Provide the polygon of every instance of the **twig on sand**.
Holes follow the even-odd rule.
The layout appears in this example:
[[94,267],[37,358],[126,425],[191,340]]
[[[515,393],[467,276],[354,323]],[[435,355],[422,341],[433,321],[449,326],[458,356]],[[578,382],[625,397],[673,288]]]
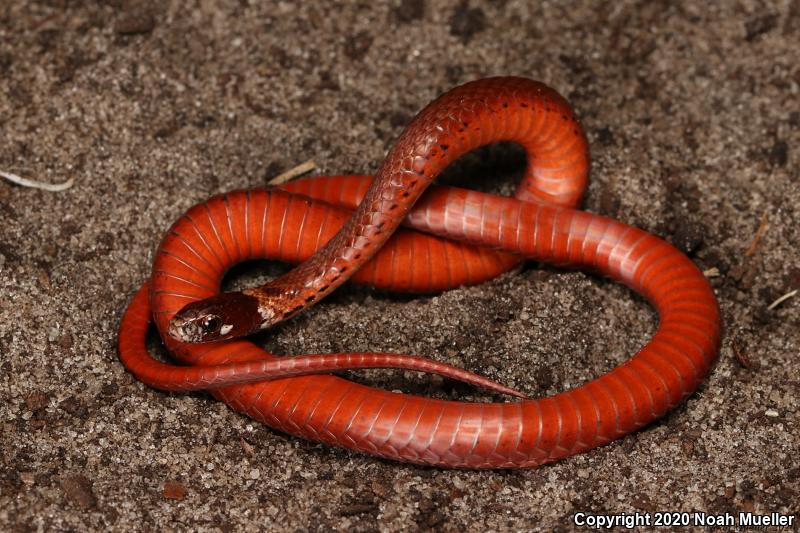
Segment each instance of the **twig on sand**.
[[785,294],[778,298],[770,304],[767,308],[767,310],[772,310],[785,301],[793,297],[798,294],[799,290],[795,289]]
[[744,254],[748,257],[752,256],[755,252],[757,248],[761,238],[766,229],[768,221],[768,215],[766,212],[762,215],[760,223],[749,246]]
[[279,185],[287,182],[306,173],[310,172],[317,168],[315,162],[309,160],[269,180],[267,185]]
[[0,176],[11,182],[24,187],[34,188],[54,192],[58,192],[66,190],[73,186],[74,182],[74,178],[70,178],[65,182],[58,184],[50,184],[24,178],[17,175],[1,171],[0,172]]

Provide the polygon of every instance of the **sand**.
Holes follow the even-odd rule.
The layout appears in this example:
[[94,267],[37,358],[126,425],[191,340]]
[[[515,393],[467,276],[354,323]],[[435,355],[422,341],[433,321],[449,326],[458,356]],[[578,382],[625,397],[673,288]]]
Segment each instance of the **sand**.
[[[800,288],[800,68],[795,56],[800,35],[800,2],[726,2],[717,7],[691,3],[438,2],[414,0],[300,6],[290,2],[214,1],[168,3],[6,0],[0,7],[0,170],[53,183],[75,178],[69,191],[49,192],[0,183],[0,531],[158,530],[246,531],[571,530],[576,513],[737,512],[797,512],[800,495],[798,400],[800,393],[800,295],[768,309],[777,298]],[[312,158],[322,174],[374,172],[386,150],[416,111],[451,86],[484,76],[508,74],[532,77],[555,87],[575,105],[590,139],[594,167],[584,208],[648,230],[685,249],[702,270],[712,270],[726,329],[718,364],[696,394],[662,420],[605,447],[533,470],[486,472],[455,471],[398,464],[286,436],[247,419],[202,393],[166,395],[135,382],[116,359],[116,330],[127,301],[148,274],[154,249],[171,222],[190,206],[224,190],[263,186],[268,178]],[[614,367],[644,343],[656,328],[656,313],[630,291],[593,275],[530,265],[478,286],[414,298],[348,287],[262,341],[280,354],[349,350],[409,352],[439,358],[540,396],[571,388]],[[506,190],[520,172],[519,153],[489,149],[460,166],[453,179],[488,178],[489,190]],[[356,378],[378,386],[449,398],[473,398],[477,393],[448,382],[396,372],[373,372]],[[250,266],[233,283],[247,284],[262,274]]]

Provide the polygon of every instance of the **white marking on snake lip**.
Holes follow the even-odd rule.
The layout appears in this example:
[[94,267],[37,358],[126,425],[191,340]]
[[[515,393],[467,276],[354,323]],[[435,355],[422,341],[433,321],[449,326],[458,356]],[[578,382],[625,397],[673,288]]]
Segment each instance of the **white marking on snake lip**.
[[230,332],[233,328],[233,325],[229,324],[226,324],[220,327],[220,335],[223,336]]
[[270,322],[274,318],[275,314],[273,310],[264,306],[258,305],[258,311],[262,319],[262,326]]

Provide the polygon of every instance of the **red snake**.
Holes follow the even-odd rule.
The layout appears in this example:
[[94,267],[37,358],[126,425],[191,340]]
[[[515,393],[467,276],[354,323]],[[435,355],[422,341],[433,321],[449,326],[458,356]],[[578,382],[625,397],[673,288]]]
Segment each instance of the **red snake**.
[[[586,139],[566,100],[544,84],[521,78],[493,78],[472,82],[445,93],[416,116],[387,155],[374,180],[363,176],[341,176],[298,181],[278,189],[234,191],[193,207],[171,227],[157,251],[151,278],[134,297],[120,325],[119,354],[126,367],[146,384],[169,390],[206,389],[233,408],[283,432],[391,459],[450,467],[501,468],[534,466],[604,445],[657,419],[692,393],[706,376],[718,353],[721,328],[717,300],[702,273],[688,258],[663,240],[617,221],[575,209],[586,187],[589,163]],[[522,258],[594,270],[640,292],[657,310],[661,319],[654,337],[632,358],[591,382],[548,398],[502,403],[471,403],[436,400],[374,389],[329,375],[303,375],[343,368],[394,366],[437,372],[506,393],[514,392],[463,371],[427,360],[389,354],[337,354],[275,358],[245,339],[196,344],[178,341],[205,341],[242,335],[292,316],[324,297],[347,279],[395,290],[436,291],[484,280],[513,267]],[[459,189],[427,186],[452,161],[477,147],[500,141],[520,143],[529,157],[525,175],[513,199]],[[247,258],[269,258],[303,263],[261,288],[218,295],[221,278],[230,266]],[[189,366],[172,366],[153,359],[145,349],[145,336],[151,317],[172,355]],[[431,236],[403,228],[393,233],[401,223]]]

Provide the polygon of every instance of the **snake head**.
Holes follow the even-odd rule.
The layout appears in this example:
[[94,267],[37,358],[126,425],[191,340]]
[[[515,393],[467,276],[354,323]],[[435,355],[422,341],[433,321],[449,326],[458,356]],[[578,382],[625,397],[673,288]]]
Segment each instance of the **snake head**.
[[187,343],[200,343],[224,340],[246,335],[260,328],[261,322],[252,318],[260,316],[258,312],[258,299],[239,292],[220,294],[210,298],[190,303],[181,309],[170,321],[168,331],[170,336],[177,340]]

